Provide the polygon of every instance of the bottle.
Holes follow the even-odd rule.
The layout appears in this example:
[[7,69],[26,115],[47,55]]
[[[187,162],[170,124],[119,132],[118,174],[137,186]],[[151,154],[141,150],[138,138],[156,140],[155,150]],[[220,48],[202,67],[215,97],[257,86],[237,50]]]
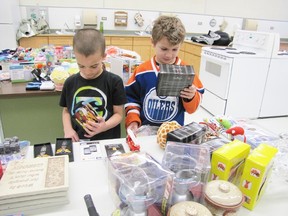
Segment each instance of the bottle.
[[104,33],[104,23],[102,22],[100,22],[100,31],[103,35]]

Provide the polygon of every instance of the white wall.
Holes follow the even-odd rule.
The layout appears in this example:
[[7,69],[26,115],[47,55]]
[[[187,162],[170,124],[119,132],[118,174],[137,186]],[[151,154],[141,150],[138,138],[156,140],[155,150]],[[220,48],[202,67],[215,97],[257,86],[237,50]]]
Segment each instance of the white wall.
[[[22,18],[27,18],[27,7],[31,6],[35,6],[47,8],[49,13],[48,20],[51,29],[59,29],[63,28],[66,22],[70,29],[74,29],[74,19],[76,15],[82,16],[82,9],[94,8],[98,16],[98,27],[102,17],[107,17],[107,20],[104,20],[104,30],[123,30],[136,31],[143,30],[157,17],[162,13],[172,13],[180,17],[184,24],[188,33],[206,34],[210,30],[219,30],[219,26],[224,20],[229,24],[225,30],[228,34],[233,35],[235,30],[242,27],[244,18],[254,19],[258,21],[259,30],[264,31],[279,32],[281,38],[288,38],[288,13],[285,12],[288,5],[288,1],[278,0],[264,2],[259,0],[250,1],[246,0],[223,0],[219,1],[211,0],[163,0],[151,1],[147,5],[147,1],[133,0],[87,0],[83,1],[73,0],[64,0],[60,1],[56,0],[20,0],[21,14]],[[118,10],[125,10],[128,14],[128,23],[127,27],[114,27],[114,12]],[[135,24],[134,16],[139,11],[143,16],[145,21],[142,29]],[[216,19],[216,27],[211,27],[209,23],[211,19]]]
[[198,14],[210,15],[225,16],[271,20],[277,20],[288,21],[288,15],[287,11],[288,5],[288,1],[282,0],[272,0],[274,1],[266,0],[216,0],[163,0],[145,1],[137,0],[63,0],[59,1],[57,0],[20,0],[20,5],[35,5],[55,7],[76,7],[81,8],[85,7],[96,8],[114,9],[133,10],[165,11],[168,11]]

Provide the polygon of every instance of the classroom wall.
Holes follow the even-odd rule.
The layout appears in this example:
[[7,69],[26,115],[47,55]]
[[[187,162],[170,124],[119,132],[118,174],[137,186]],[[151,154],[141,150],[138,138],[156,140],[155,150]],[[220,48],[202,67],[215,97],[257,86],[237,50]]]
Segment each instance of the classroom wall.
[[[229,35],[233,36],[235,30],[243,28],[246,19],[257,21],[258,31],[279,32],[281,38],[288,38],[288,13],[285,12],[288,5],[288,1],[279,0],[271,1],[266,0],[265,2],[258,0],[251,1],[245,0],[238,1],[234,0],[176,0],[166,0],[148,1],[151,3],[147,5],[147,1],[131,0],[85,0],[81,1],[75,0],[64,0],[60,1],[56,0],[20,0],[21,17],[25,19],[28,15],[29,7],[45,8],[48,12],[47,19],[51,29],[59,29],[66,28],[75,29],[75,15],[82,17],[82,13],[84,9],[94,9],[98,17],[98,27],[101,20],[104,24],[104,30],[115,30],[138,31],[143,31],[149,28],[156,17],[163,13],[173,14],[180,17],[185,25],[186,29],[188,33],[205,34],[210,30],[214,31],[219,30],[220,26],[224,21],[228,24],[225,30]],[[128,23],[127,27],[114,27],[114,12],[120,10],[128,12]],[[144,26],[140,27],[135,24],[134,17],[137,12],[141,13],[144,19]],[[210,26],[210,20],[215,20],[217,24],[213,27]]]
[[277,20],[288,21],[288,12],[287,14],[288,1],[280,0],[252,0],[254,1],[246,0],[217,0],[219,1],[211,0],[159,0],[155,1],[127,0],[80,0],[82,1],[74,0],[20,0],[20,5],[35,5],[55,7],[75,7],[82,8],[86,7],[97,8],[112,9],[135,10],[164,11],[180,13],[191,13],[207,15],[228,16],[234,17],[249,18],[272,20]]

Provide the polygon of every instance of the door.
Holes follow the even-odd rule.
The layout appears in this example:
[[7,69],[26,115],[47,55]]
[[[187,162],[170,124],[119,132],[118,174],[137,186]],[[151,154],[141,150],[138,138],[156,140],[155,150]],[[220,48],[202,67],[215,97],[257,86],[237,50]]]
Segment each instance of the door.
[[[231,58],[225,57],[221,55],[221,58],[215,54],[209,52],[210,54],[202,50],[200,69],[200,78],[205,88],[206,89],[210,91],[212,93],[223,99],[227,99],[231,73],[232,64],[233,62],[233,58]],[[214,55],[209,55],[212,54]]]

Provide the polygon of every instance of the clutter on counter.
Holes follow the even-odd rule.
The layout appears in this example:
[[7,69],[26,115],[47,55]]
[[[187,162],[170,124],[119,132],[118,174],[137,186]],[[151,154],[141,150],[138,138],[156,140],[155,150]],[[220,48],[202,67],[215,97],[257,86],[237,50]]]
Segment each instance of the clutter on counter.
[[[210,119],[205,119],[200,123],[193,122],[183,126],[176,127],[169,131],[164,130],[161,126],[157,128],[146,126],[141,128],[133,134],[134,141],[141,147],[135,151],[127,152],[128,140],[124,139],[127,146],[117,143],[108,144],[112,148],[108,148],[100,141],[95,141],[91,143],[79,144],[77,150],[74,164],[78,160],[83,161],[83,155],[87,156],[86,147],[90,152],[96,149],[100,154],[101,144],[105,150],[115,152],[112,154],[103,154],[100,159],[108,162],[109,184],[109,192],[117,208],[123,215],[144,214],[156,216],[166,214],[182,216],[180,212],[200,212],[204,211],[208,215],[219,215],[236,214],[242,206],[252,211],[261,198],[265,191],[273,171],[275,175],[286,172],[282,168],[280,172],[279,160],[288,161],[285,152],[287,148],[287,136],[278,137],[252,124],[246,120],[223,116],[215,116]],[[161,152],[162,161],[157,160],[144,150],[142,140],[152,131],[155,140],[144,145],[154,145],[158,147],[157,151]],[[161,147],[157,141],[158,137],[155,132],[162,131],[159,136],[164,135],[165,140]],[[177,205],[193,206],[184,208],[176,214]],[[243,130],[240,135],[234,132],[235,127],[241,127]],[[255,139],[263,137],[266,139],[258,139],[257,143],[251,141],[251,137]],[[169,133],[173,134],[174,141],[169,140]],[[88,160],[100,161],[99,157],[95,157]],[[213,138],[207,135],[214,131]],[[172,126],[168,124],[168,129]]]
[[[13,82],[11,83],[22,82],[30,82],[25,90],[52,90],[61,91],[65,80],[71,75],[80,72],[74,56],[73,49],[71,46],[44,46],[40,48],[27,48],[19,47],[14,50],[7,49],[0,52],[0,63],[1,67],[0,74],[0,81],[5,80]],[[105,49],[107,54],[106,59],[103,63],[103,68],[107,69],[107,70],[117,74],[122,78],[124,83],[126,83],[134,70],[138,67],[141,62],[141,58],[139,54],[133,51],[123,49],[113,46],[109,46]],[[56,86],[47,86],[47,82],[40,88],[35,82],[49,81],[51,80]]]

